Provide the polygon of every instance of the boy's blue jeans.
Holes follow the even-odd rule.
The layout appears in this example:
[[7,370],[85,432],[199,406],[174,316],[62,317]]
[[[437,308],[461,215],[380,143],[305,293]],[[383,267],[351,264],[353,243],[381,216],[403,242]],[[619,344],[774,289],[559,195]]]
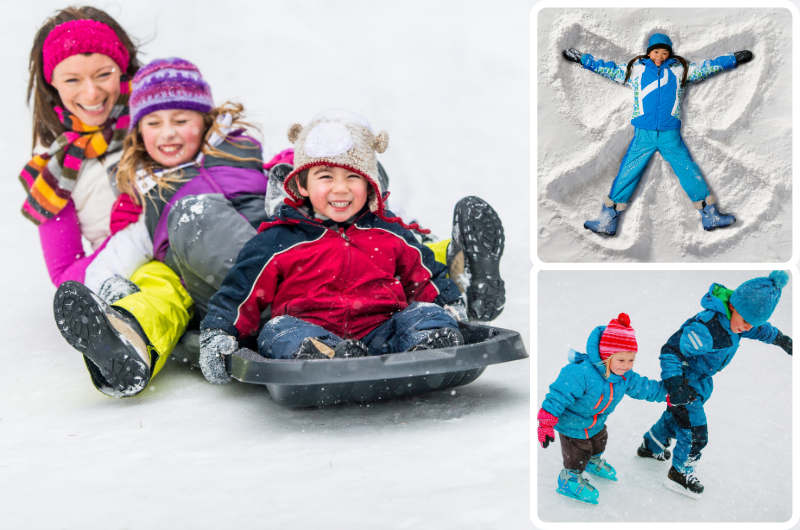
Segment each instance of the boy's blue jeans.
[[665,160],[669,163],[679,180],[680,184],[692,202],[703,201],[710,193],[708,187],[697,164],[693,161],[689,152],[682,140],[679,129],[663,131],[654,131],[635,128],[634,136],[624,157],[617,175],[612,184],[608,197],[615,203],[628,203],[637,186],[647,164],[657,149]]
[[672,466],[682,473],[686,474],[694,472],[694,464],[701,458],[701,450],[706,446],[708,441],[707,421],[701,398],[686,405],[668,407],[661,417],[644,436],[645,446],[654,453],[662,453],[669,437],[676,439],[676,445],[673,451]]
[[[402,311],[394,314],[391,318],[360,339],[368,347],[371,356],[406,351],[426,337],[425,331],[448,327],[458,330],[458,323],[440,307],[432,303],[415,302]],[[281,316],[273,319],[265,324],[258,338],[259,353],[265,357],[277,359],[290,359],[297,350],[304,339],[312,337],[333,348],[343,339],[316,325],[291,316]]]

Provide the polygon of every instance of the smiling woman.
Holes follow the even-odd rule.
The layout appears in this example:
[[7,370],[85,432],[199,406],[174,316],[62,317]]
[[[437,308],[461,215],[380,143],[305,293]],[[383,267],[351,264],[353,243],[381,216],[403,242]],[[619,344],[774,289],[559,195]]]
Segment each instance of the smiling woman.
[[58,92],[64,106],[87,126],[101,126],[108,118],[113,107],[120,95],[120,77],[122,73],[119,66],[114,60],[107,56],[99,53],[74,55],[60,62],[53,70],[51,84]]

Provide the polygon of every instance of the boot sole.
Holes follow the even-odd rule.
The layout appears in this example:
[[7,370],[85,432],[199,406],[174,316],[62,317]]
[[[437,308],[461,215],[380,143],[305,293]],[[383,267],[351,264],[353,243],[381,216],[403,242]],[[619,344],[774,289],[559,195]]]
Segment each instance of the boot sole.
[[476,197],[466,197],[457,204],[454,216],[454,223],[457,227],[461,237],[459,238],[465,260],[465,270],[470,276],[464,290],[467,296],[468,315],[476,321],[490,321],[495,319],[503,312],[505,301],[505,286],[500,274],[499,265],[504,249],[505,238],[502,223],[494,209],[486,202]]
[[150,369],[140,353],[114,324],[121,327],[127,327],[126,323],[107,311],[111,309],[90,290],[78,282],[68,281],[59,287],[54,298],[54,313],[56,322],[63,338],[74,348],[83,354],[87,362],[91,362],[105,381],[98,381],[93,378],[93,383],[102,393],[115,397],[131,396],[139,393],[145,388],[150,378]]
[[663,483],[666,488],[674,492],[688,497],[697,500],[701,499],[703,493],[694,493],[688,490],[679,484],[667,478]]

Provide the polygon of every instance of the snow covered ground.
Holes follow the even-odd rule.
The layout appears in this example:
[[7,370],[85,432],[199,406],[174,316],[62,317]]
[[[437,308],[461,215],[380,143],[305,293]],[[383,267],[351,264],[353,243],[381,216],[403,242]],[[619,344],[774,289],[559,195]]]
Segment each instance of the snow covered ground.
[[[0,24],[1,98],[5,103],[0,148],[6,178],[0,180],[0,220],[5,258],[0,279],[2,337],[0,384],[0,525],[4,528],[242,528],[530,528],[529,360],[491,367],[474,384],[448,392],[385,403],[290,411],[274,404],[263,388],[236,383],[217,388],[206,383],[199,372],[172,360],[143,395],[123,400],[108,399],[93,389],[81,357],[62,340],[52,318],[53,287],[47,277],[35,228],[18,213],[24,194],[16,178],[30,154],[30,110],[24,105],[29,47],[38,26],[65,1],[44,1],[5,11]],[[391,180],[392,199],[441,236],[448,236],[454,203],[464,195],[479,195],[495,206],[505,223],[507,240],[502,272],[509,288],[506,308],[496,325],[521,331],[529,345],[530,220],[529,189],[529,2],[442,1],[371,2],[365,1],[175,2],[126,0],[101,4],[143,43],[144,60],[179,55],[198,64],[219,103],[231,98],[244,103],[272,150],[287,148],[286,131],[295,122],[307,123],[320,110],[343,107],[365,115],[376,129],[390,132],[390,147],[382,158]]]
[[[786,8],[754,9],[714,9],[576,9],[546,8],[539,12],[537,22],[537,202],[537,250],[542,262],[595,262],[601,259],[632,262],[784,262],[791,258],[792,211],[791,207],[792,91],[792,13]],[[690,61],[701,61],[746,48],[754,53],[754,60],[687,88],[683,101],[681,134],[717,200],[720,211],[734,214],[738,220],[730,229],[703,232],[700,218],[660,153],[653,156],[613,238],[600,236],[582,228],[585,220],[597,217],[631,139],[631,90],[565,60],[560,51],[572,47],[608,61],[623,63],[644,52],[649,36],[657,31],[671,36],[675,52]]]
[[[608,420],[609,440],[604,456],[617,470],[620,481],[613,483],[587,476],[600,492],[600,506],[582,505],[556,494],[557,475],[563,467],[559,440],[546,449],[536,446],[534,511],[542,522],[787,522],[792,516],[792,392],[793,360],[778,347],[744,339],[733,362],[714,378],[714,392],[705,409],[708,419],[709,441],[696,472],[706,491],[699,501],[670,492],[662,485],[671,464],[641,459],[635,456],[643,434],[660,417],[665,405],[625,398]],[[551,383],[566,364],[569,347],[585,353],[586,340],[595,326],[606,325],[621,312],[629,313],[639,346],[634,371],[649,378],[660,379],[659,353],[662,345],[684,321],[701,310],[700,300],[714,281],[733,289],[750,278],[768,274],[760,271],[544,271],[538,273],[538,330],[534,409],[538,411]],[[792,328],[792,277],[770,322],[788,334]]]

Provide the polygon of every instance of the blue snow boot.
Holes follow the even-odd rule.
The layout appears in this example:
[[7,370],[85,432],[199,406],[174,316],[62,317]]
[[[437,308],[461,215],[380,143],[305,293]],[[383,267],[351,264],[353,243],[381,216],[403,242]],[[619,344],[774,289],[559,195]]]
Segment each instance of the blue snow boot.
[[605,234],[611,236],[615,235],[616,231],[619,214],[616,210],[603,204],[601,214],[595,219],[586,221],[583,227],[599,234]]
[[715,204],[706,204],[704,200],[703,202],[704,207],[699,210],[702,220],[702,225],[704,230],[708,231],[729,226],[733,224],[737,219],[732,215],[721,214],[717,210]]
[[605,459],[600,458],[600,454],[594,456],[590,459],[586,468],[587,472],[600,478],[612,481],[617,481],[616,471],[611,465],[607,463]]
[[599,504],[598,498],[600,494],[595,487],[589,484],[588,480],[583,477],[581,473],[570,470],[563,469],[559,475],[557,492],[562,495],[571,499],[590,504],[595,505]]

